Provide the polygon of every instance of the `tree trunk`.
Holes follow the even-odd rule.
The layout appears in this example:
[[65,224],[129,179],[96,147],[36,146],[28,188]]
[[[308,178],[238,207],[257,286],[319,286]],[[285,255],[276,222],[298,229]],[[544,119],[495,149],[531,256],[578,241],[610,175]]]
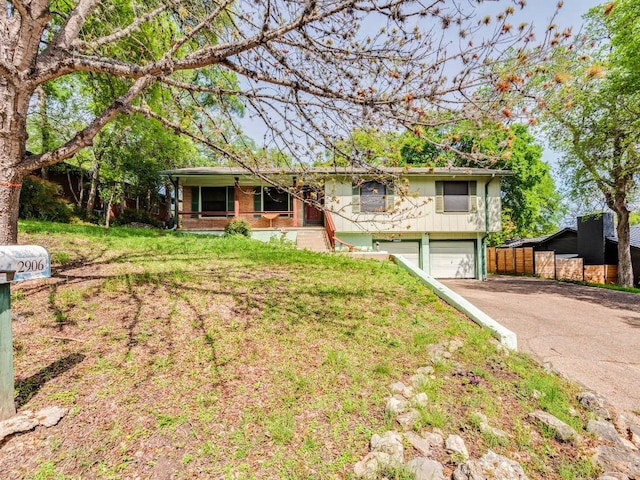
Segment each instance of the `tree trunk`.
[[17,244],[18,229],[17,225],[20,193],[22,181],[28,172],[20,170],[20,163],[25,155],[26,135],[26,123],[27,113],[31,91],[24,90],[0,77],[0,245]]
[[112,204],[114,197],[114,192],[112,191],[109,198],[105,211],[105,227],[108,228],[110,227],[110,220]]
[[629,212],[627,208],[623,206],[620,208],[616,208],[616,212],[618,223],[616,228],[618,239],[618,285],[625,287],[633,287],[633,268],[630,250],[630,239],[629,216]]
[[171,181],[165,181],[165,205],[166,211],[164,220],[168,222],[171,220],[173,212],[172,211],[172,191],[173,187]]
[[0,245],[9,245],[17,243],[18,231],[17,221],[18,223],[19,201],[22,181],[24,177],[15,169],[10,168],[6,169],[2,168],[0,171]]
[[90,187],[88,199],[87,201],[86,212],[87,217],[91,216],[95,207],[95,203],[97,195],[98,184],[99,180],[99,163],[98,159],[94,157],[92,164],[91,184]]

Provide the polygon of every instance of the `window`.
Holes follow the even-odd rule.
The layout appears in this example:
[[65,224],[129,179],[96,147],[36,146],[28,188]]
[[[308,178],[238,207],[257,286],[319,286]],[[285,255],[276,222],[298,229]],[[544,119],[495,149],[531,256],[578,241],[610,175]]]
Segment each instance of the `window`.
[[436,181],[436,212],[476,212],[476,195],[477,183],[474,181]]
[[192,212],[204,212],[199,215],[197,213],[191,217],[212,217],[210,216],[224,217],[234,210],[234,192],[233,187],[192,187]]
[[291,198],[288,192],[274,187],[257,187],[254,198],[254,211],[259,212],[287,212],[291,211]]
[[355,213],[362,212],[369,213],[384,212],[392,210],[394,202],[393,197],[393,188],[390,186],[378,181],[368,181],[353,186],[352,197],[352,211]]

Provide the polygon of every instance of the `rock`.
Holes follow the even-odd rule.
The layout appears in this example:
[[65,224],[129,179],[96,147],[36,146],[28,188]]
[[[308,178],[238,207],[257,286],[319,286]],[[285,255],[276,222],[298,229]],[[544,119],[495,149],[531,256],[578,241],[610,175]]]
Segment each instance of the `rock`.
[[390,465],[399,465],[403,463],[404,459],[404,449],[401,435],[397,432],[393,431],[387,431],[382,436],[375,434],[372,436],[370,444],[372,452],[382,452],[388,455],[390,460]]
[[620,473],[628,476],[632,478],[640,477],[640,454],[619,447],[602,445],[597,448],[594,460],[606,471]]
[[602,420],[589,420],[587,426],[587,432],[594,433],[599,440],[606,441],[622,445],[623,444],[623,440],[618,433],[615,427],[612,423]]
[[454,339],[449,342],[447,346],[447,351],[451,353],[455,353],[458,350],[464,346],[464,342],[458,339]]
[[508,437],[507,433],[500,429],[491,426],[488,422],[487,417],[483,414],[478,412],[473,415],[479,420],[479,429],[481,433],[486,434],[492,435],[500,439],[507,439]]
[[469,459],[469,454],[463,439],[457,435],[449,435],[446,440],[445,445],[446,450],[453,454],[457,454],[465,461]]
[[417,369],[417,373],[420,374],[427,376],[428,376],[434,373],[434,368],[431,366],[425,366]]
[[35,413],[30,410],[26,410],[19,413],[13,417],[0,423],[0,441],[12,434],[28,431],[38,426],[52,427],[59,423],[60,419],[68,413],[68,409],[57,407],[47,407]]
[[427,353],[432,363],[438,363],[443,361],[443,360],[451,357],[451,353],[447,351],[443,345],[439,344],[435,344],[427,347]]
[[396,420],[403,430],[411,430],[416,424],[420,419],[420,413],[414,409],[409,410],[409,411],[399,415],[396,418]]
[[57,425],[62,418],[67,414],[69,410],[65,408],[53,406],[54,407],[47,407],[39,411],[35,415],[35,417],[38,421],[40,425],[47,427],[51,427]]
[[396,382],[389,386],[390,389],[393,394],[402,394],[403,392],[407,387],[404,383],[400,382]]
[[596,480],[629,480],[629,477],[626,475],[614,472],[608,472],[597,478],[599,479]]
[[377,452],[371,452],[360,461],[354,465],[354,473],[357,478],[361,478],[367,480],[375,480],[378,476],[378,472],[384,468],[390,465],[390,456],[383,452],[375,451]]
[[409,407],[409,403],[407,399],[400,395],[396,394],[388,399],[385,409],[386,412],[392,414],[399,414],[405,412]]
[[406,463],[406,469],[414,475],[414,480],[444,480],[445,478],[442,464],[434,460],[423,457],[417,457]]
[[444,448],[444,439],[442,434],[434,431],[435,432],[423,432],[422,436],[425,440],[429,442],[431,448]]
[[537,421],[548,427],[553,429],[555,433],[555,438],[560,441],[568,443],[578,443],[580,440],[578,433],[571,427],[554,416],[546,412],[538,410],[528,415],[530,419]]
[[426,393],[422,392],[420,392],[412,397],[411,400],[412,405],[419,407],[424,407],[428,406],[428,397]]
[[605,408],[605,400],[602,396],[598,395],[593,392],[585,391],[577,395],[577,400],[585,409],[594,413],[599,417],[605,420],[611,420],[611,415],[609,411]]
[[409,443],[414,448],[424,456],[431,456],[431,443],[426,439],[411,431],[404,432],[404,437]]
[[39,425],[39,421],[34,417],[32,412],[28,411],[25,411],[7,420],[0,422],[0,441],[1,441],[8,436],[16,433],[28,431]]
[[491,451],[478,460],[468,461],[458,466],[453,475],[453,480],[484,480],[488,479],[497,480],[528,480],[520,464],[503,456],[497,454]]
[[412,376],[411,375],[410,379],[412,386],[417,389],[424,385],[424,384],[428,383],[429,379],[426,375],[422,374],[417,374]]

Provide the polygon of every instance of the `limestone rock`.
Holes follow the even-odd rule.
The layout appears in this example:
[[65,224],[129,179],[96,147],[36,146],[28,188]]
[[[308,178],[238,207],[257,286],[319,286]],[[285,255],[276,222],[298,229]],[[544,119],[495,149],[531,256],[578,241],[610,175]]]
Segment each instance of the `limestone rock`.
[[35,413],[30,410],[26,410],[7,420],[0,422],[0,442],[8,436],[16,433],[28,431],[40,425],[47,427],[51,427],[59,423],[60,419],[68,413],[68,409],[57,407],[47,407]]
[[434,460],[423,457],[417,457],[407,462],[406,467],[414,476],[414,480],[444,480],[445,478],[442,464]]
[[434,368],[431,366],[425,366],[417,369],[417,373],[420,374],[427,376],[428,376],[434,373]]
[[618,472],[633,478],[640,477],[640,455],[636,452],[632,452],[624,448],[602,445],[597,448],[594,459],[598,464],[602,466],[605,471],[614,472]]
[[375,451],[377,452],[371,452],[360,461],[354,465],[354,473],[357,478],[361,478],[367,480],[373,480],[377,478],[378,472],[390,464],[390,456],[383,452]]
[[623,444],[623,440],[620,436],[612,423],[602,420],[589,420],[587,427],[587,431],[596,435],[598,439],[618,444]]
[[414,448],[423,455],[427,457],[431,455],[431,444],[428,440],[424,438],[412,431],[408,431],[404,433],[404,437],[409,443]]
[[433,431],[435,432],[424,432],[422,436],[425,440],[429,442],[431,448],[444,448],[444,439],[441,433]]
[[457,454],[465,460],[469,460],[469,454],[463,439],[457,435],[449,435],[446,440],[445,445],[446,450],[453,454]]
[[382,436],[375,434],[372,436],[370,444],[372,452],[383,452],[389,456],[390,464],[395,465],[403,464],[404,458],[404,449],[401,435],[397,432],[393,431],[387,431]]
[[410,377],[411,385],[412,383],[413,388],[417,389],[421,387],[423,385],[427,383],[428,383],[429,379],[426,375],[422,374],[417,374]]
[[490,451],[478,460],[468,461],[458,466],[453,475],[453,480],[484,480],[488,479],[497,480],[528,480],[521,466],[516,462]]
[[405,430],[411,430],[420,419],[420,413],[414,409],[410,410],[397,416],[396,420],[401,427]]
[[427,353],[430,359],[433,363],[437,363],[442,361],[451,357],[451,353],[441,344],[435,344],[427,347]]
[[458,350],[464,346],[464,342],[458,339],[454,339],[449,342],[447,346],[447,351],[451,353],[455,353]]
[[62,418],[68,413],[68,409],[60,407],[53,406],[42,409],[35,414],[35,417],[38,421],[40,425],[47,427],[51,427],[57,425]]
[[629,480],[629,477],[626,475],[614,472],[607,472],[598,478],[597,480]]
[[34,417],[32,412],[23,412],[7,420],[0,422],[0,441],[10,435],[21,432],[29,431],[39,425],[39,421]]
[[556,439],[563,442],[572,443],[578,443],[580,440],[578,433],[571,427],[554,416],[546,412],[539,410],[529,414],[529,418],[539,422],[554,430]]
[[405,412],[409,407],[409,402],[401,395],[396,394],[388,399],[385,409],[386,412],[392,414],[399,414]]
[[479,429],[481,433],[485,434],[489,434],[500,439],[507,439],[508,437],[507,433],[502,430],[492,426],[488,423],[488,419],[484,414],[480,413],[476,413],[475,416],[480,420],[479,425]]
[[611,415],[609,411],[605,408],[605,400],[602,396],[598,395],[593,392],[585,391],[577,395],[577,400],[585,409],[594,413],[599,417],[605,420],[611,420]]
[[408,387],[403,383],[401,382],[397,382],[390,385],[390,389],[393,394],[403,394],[404,390]]
[[422,407],[426,407],[428,404],[428,397],[426,393],[422,392],[420,392],[412,397],[411,399],[411,403],[415,406]]

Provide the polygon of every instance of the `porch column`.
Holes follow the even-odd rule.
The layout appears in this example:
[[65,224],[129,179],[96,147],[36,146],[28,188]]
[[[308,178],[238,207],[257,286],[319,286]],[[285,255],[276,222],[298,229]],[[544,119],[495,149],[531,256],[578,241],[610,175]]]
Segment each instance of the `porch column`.
[[239,179],[238,177],[234,177],[234,216],[235,218],[239,218],[240,211],[239,194]]
[[[298,202],[297,195],[291,195],[292,199],[293,217],[293,224],[296,228],[298,225],[298,210],[297,206]],[[292,190],[293,192],[297,192],[297,177],[293,177],[293,186]]]

